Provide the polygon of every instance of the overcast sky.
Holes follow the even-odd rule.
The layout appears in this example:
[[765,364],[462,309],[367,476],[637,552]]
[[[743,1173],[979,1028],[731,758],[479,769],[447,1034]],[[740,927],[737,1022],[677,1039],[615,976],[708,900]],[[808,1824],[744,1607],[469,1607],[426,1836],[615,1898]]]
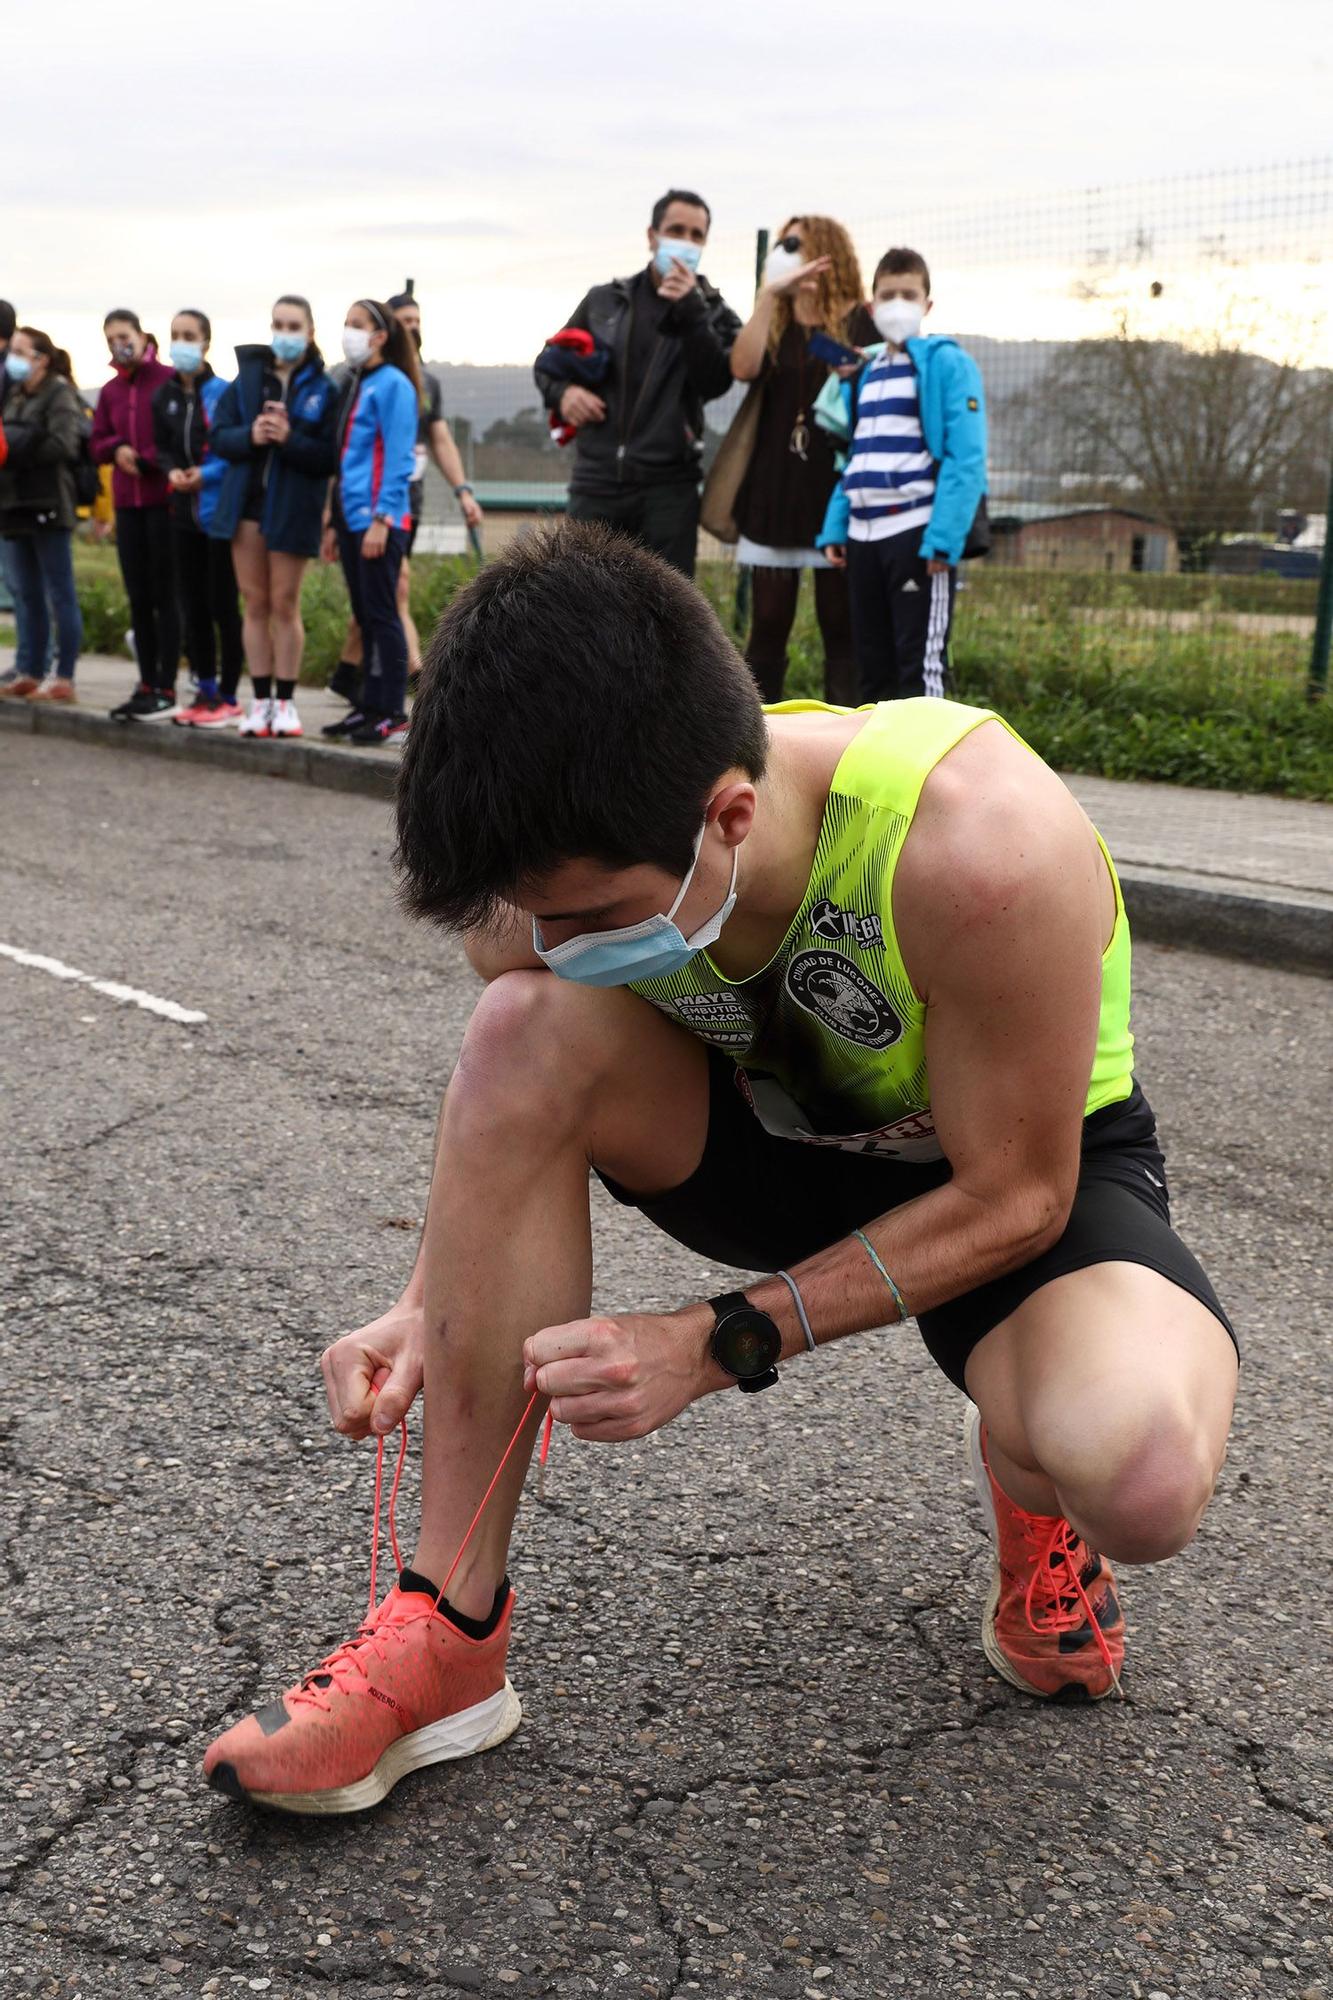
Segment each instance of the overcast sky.
[[[937,267],[938,325],[1033,334],[1060,331],[1065,251],[1080,210],[1053,197],[1091,186],[1244,168],[1328,153],[1333,87],[1326,0],[1294,0],[1267,13],[1226,0],[1124,0],[1099,8],[957,0],[946,6],[672,0],[672,4],[484,0],[306,8],[232,0],[188,19],[168,8],[107,6],[106,0],[19,1],[5,34],[4,150],[0,292],[70,349],[85,382],[106,374],[99,322],[110,305],[131,304],[165,339],[171,311],[188,302],[212,313],[223,373],[235,340],[265,337],[272,297],[288,289],[311,296],[326,352],[336,352],[346,303],[416,278],[432,358],[476,362],[526,361],[592,281],[635,267],[652,198],[669,182],[697,186],[714,206],[715,232],[705,268],[745,308],[755,227],[804,208],[852,221],[865,255],[952,216],[919,246]],[[1015,263],[969,256],[965,218],[976,207],[972,246],[1013,241]],[[1163,202],[1183,215],[1193,197],[1182,188]],[[1019,263],[1058,274],[1036,285]]]

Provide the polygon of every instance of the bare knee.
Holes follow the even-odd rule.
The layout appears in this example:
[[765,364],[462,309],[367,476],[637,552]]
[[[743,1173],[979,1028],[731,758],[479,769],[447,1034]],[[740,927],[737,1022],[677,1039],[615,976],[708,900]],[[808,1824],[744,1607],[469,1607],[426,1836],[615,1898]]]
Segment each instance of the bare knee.
[[1214,1488],[1221,1461],[1200,1429],[1187,1415],[1161,1414],[1135,1426],[1134,1432],[1092,1448],[1084,1465],[1056,1483],[1066,1514],[1086,1539],[1108,1557],[1132,1564],[1154,1563],[1178,1553],[1194,1537]]
[[446,1124],[455,1138],[471,1131],[492,1132],[498,1123],[510,1122],[549,1131],[576,1123],[598,1074],[597,1037],[590,1021],[589,995],[545,972],[517,970],[504,973],[488,984],[469,1022],[446,1102]]
[[267,623],[271,615],[271,604],[267,593],[259,590],[248,590],[242,589],[245,616],[250,619]]

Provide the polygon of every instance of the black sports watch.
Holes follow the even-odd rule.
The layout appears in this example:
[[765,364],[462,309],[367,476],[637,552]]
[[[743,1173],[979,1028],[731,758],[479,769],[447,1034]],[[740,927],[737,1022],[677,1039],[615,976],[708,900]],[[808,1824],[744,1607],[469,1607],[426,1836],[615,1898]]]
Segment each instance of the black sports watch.
[[719,1295],[708,1302],[715,1312],[715,1325],[710,1340],[711,1355],[721,1368],[735,1379],[739,1390],[753,1393],[774,1385],[779,1379],[775,1364],[780,1357],[782,1342],[780,1331],[771,1317],[751,1304],[742,1292]]

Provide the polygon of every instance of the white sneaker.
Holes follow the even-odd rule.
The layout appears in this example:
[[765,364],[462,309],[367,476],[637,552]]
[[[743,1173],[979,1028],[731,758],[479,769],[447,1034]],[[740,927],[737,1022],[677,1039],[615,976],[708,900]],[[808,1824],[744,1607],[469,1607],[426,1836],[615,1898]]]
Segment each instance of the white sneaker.
[[274,704],[271,698],[253,698],[249,711],[239,722],[239,735],[244,736],[267,738],[273,734],[272,719]]
[[274,700],[272,718],[269,732],[273,738],[286,737],[294,738],[303,736],[303,728],[293,700]]

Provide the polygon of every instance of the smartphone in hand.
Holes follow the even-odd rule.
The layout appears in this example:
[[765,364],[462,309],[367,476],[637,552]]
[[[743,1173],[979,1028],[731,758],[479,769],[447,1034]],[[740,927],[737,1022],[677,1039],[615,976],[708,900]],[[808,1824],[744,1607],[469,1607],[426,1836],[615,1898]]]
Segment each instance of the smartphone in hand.
[[864,358],[860,351],[835,340],[821,329],[816,329],[810,335],[808,341],[808,353],[834,367],[846,367],[859,365]]

